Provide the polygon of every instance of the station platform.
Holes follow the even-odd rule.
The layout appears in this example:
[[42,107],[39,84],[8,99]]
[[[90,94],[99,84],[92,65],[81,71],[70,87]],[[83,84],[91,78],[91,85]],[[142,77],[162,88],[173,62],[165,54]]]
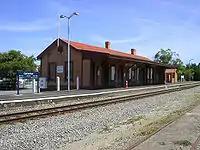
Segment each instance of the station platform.
[[[137,90],[141,90],[151,88],[163,87],[167,84],[160,84],[161,85],[152,85],[138,86],[126,88],[114,88],[108,89],[90,90],[85,90],[79,89],[81,90],[77,90],[65,91],[67,90],[59,91],[49,91],[38,93],[33,93],[35,94],[29,93],[23,93],[19,95],[16,94],[16,91],[9,91],[5,91],[9,93],[3,94],[0,91],[0,101],[15,100],[33,99],[43,98],[54,97],[59,97],[57,98],[64,96],[74,97],[90,95],[96,95],[112,93],[117,92],[123,92],[131,90],[132,91]],[[171,86],[179,84],[184,84],[182,83],[177,83],[173,84],[168,84],[167,85],[167,86]],[[186,83],[188,83],[187,81]]]
[[69,95],[70,96],[74,95],[74,96],[86,94],[102,93],[113,92],[122,92],[129,89],[134,90],[139,89],[143,89],[149,87],[160,87],[165,85],[151,85],[147,86],[141,86],[129,87],[128,89],[124,88],[114,88],[106,89],[88,90],[82,90],[84,89],[76,90],[77,89],[69,91],[65,90],[59,91],[48,91],[37,93],[31,94],[33,93],[23,93],[19,95],[15,94],[17,93],[16,91],[10,94],[0,94],[0,98],[1,102],[3,100],[21,99],[38,98],[53,97],[57,97]]

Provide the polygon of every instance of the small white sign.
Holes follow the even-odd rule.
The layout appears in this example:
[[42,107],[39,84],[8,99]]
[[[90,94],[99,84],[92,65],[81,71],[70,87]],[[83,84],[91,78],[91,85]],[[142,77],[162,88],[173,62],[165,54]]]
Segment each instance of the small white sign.
[[47,88],[47,81],[46,77],[40,77],[39,80],[39,86],[42,90],[43,89]]
[[57,66],[57,73],[63,73],[63,66]]

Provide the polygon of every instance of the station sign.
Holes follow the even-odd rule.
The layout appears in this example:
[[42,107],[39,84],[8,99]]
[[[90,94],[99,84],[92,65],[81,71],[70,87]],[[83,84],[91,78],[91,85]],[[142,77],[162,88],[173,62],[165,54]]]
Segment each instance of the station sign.
[[63,66],[61,65],[62,66],[57,66],[57,73],[63,73]]
[[38,72],[23,72],[19,71],[18,74],[19,76],[26,77],[37,77],[38,76]]

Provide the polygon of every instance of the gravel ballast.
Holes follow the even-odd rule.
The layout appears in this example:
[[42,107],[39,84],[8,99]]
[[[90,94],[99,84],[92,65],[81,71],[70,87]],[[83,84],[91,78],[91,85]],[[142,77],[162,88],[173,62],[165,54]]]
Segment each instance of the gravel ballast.
[[[119,90],[121,91],[116,91],[113,93],[99,95],[86,97],[85,96],[81,97],[69,98],[65,98],[61,100],[60,99],[52,101],[49,97],[49,100],[44,101],[26,102],[28,103],[21,102],[23,103],[11,103],[0,105],[0,115],[4,115],[5,114],[19,112],[35,110],[41,109],[50,108],[56,107],[63,106],[80,103],[86,102],[97,101],[105,99],[108,99],[120,96],[122,96],[127,95],[125,96],[132,95],[146,92],[153,91],[157,91],[159,88],[157,87],[152,87],[148,89],[142,89],[138,87],[139,88],[135,88],[124,90],[125,91]],[[164,87],[161,88],[161,85],[160,88],[161,89],[163,88],[164,90]]]
[[[0,136],[0,144],[1,150],[6,150],[10,149],[21,150],[25,149],[46,150],[68,149],[76,145],[84,143],[85,139],[90,140],[89,143],[82,148],[90,149],[87,147],[90,143],[94,145],[95,137],[90,138],[91,135],[96,134],[103,129],[119,126],[120,123],[129,118],[140,115],[147,115],[153,113],[158,112],[162,115],[166,113],[180,108],[185,106],[189,104],[192,99],[188,99],[188,95],[191,95],[200,92],[200,87],[197,87],[179,92],[175,92],[161,95],[123,103],[109,105],[107,106],[89,109],[67,114],[47,118],[43,118],[38,120],[30,120],[26,122],[7,125],[1,125],[0,128],[1,133]],[[83,143],[79,144],[82,140]],[[95,148],[93,147],[90,148],[93,149]]]

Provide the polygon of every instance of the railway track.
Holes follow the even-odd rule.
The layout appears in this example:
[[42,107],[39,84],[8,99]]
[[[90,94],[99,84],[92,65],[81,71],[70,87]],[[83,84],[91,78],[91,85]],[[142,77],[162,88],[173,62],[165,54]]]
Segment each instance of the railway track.
[[125,96],[121,96],[112,98],[103,99],[103,100],[80,103],[63,106],[56,107],[43,109],[33,110],[29,111],[19,112],[2,115],[0,115],[0,124],[9,123],[11,122],[23,120],[37,118],[45,116],[57,114],[66,112],[70,112],[83,109],[100,106],[116,103],[118,103],[126,101],[139,99],[152,96],[178,91],[195,87],[200,85],[200,83],[194,83],[190,85],[180,85],[176,87],[169,88],[153,91],[151,91],[143,93]]

